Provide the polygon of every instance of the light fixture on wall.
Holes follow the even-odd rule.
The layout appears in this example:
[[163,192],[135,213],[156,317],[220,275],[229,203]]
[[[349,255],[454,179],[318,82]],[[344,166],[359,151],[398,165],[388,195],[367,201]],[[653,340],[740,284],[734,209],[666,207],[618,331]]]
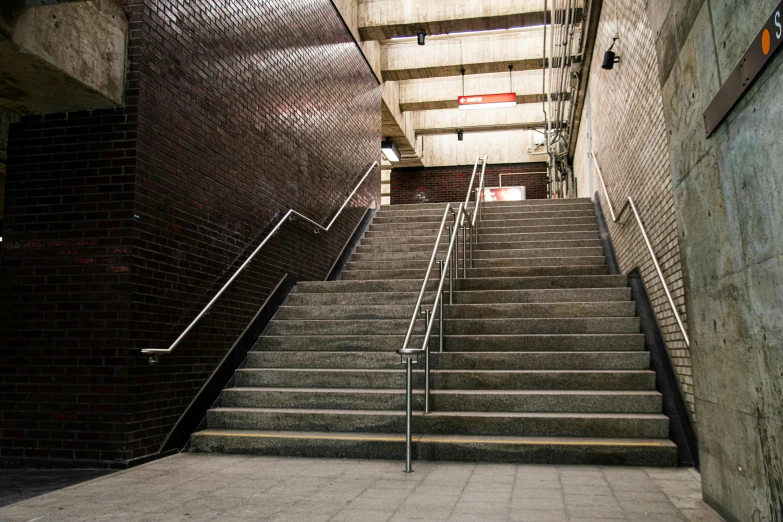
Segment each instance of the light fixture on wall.
[[612,44],[609,49],[605,52],[603,62],[601,67],[606,70],[613,70],[614,64],[619,62],[620,60],[612,50],[615,44],[619,37],[613,37]]
[[460,129],[456,131],[457,137],[458,137],[458,141],[463,141],[463,130]]
[[426,31],[422,29],[420,29],[417,33],[417,41],[418,45],[425,45]]
[[387,159],[391,162],[396,162],[400,161],[400,154],[398,149],[396,145],[387,136],[386,140],[381,141],[381,148],[383,153]]

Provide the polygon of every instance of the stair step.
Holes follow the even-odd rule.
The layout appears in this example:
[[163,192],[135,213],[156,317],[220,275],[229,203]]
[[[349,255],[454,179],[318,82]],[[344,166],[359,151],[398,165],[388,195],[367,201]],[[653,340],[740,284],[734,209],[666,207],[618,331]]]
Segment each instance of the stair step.
[[[517,247],[502,247],[504,249],[513,250],[526,250],[544,248],[570,249],[583,248],[602,248],[600,240],[597,236],[589,239],[583,239],[565,240],[555,239],[520,242],[514,243]],[[399,244],[391,240],[385,244],[371,245],[364,245],[360,244],[356,249],[356,254],[361,254],[409,252],[426,252],[429,256],[432,252],[434,244],[434,235],[433,240],[428,244]],[[481,251],[495,250],[501,247],[497,247],[487,248],[487,245],[483,242],[474,245],[474,253]],[[441,249],[444,253],[448,245],[442,241]]]
[[[503,212],[485,212],[482,216],[482,223],[495,220],[536,219],[582,218],[587,217],[595,221],[595,210],[591,207],[573,209],[569,208],[555,209],[516,209]],[[439,213],[427,214],[390,214],[379,212],[373,220],[373,224],[404,223],[414,222],[419,223],[442,223],[443,211]]]
[[[664,438],[668,436],[669,420],[662,414],[580,413],[461,412],[437,412],[425,415],[417,411],[412,420],[412,431],[436,434],[516,436],[594,437],[611,436],[627,438]],[[403,433],[405,429],[405,412],[389,410],[339,410],[264,408],[215,408],[208,411],[207,422],[208,429],[242,429],[310,431],[373,432],[394,432]]]
[[[552,248],[551,244],[546,248],[512,249],[480,249],[474,244],[473,253],[474,260],[495,259],[511,259],[518,261],[531,258],[554,259],[585,258],[599,257],[603,258],[603,250],[599,242],[595,241],[593,247]],[[374,262],[409,260],[428,262],[432,255],[432,248],[415,251],[397,250],[365,252],[358,251],[351,256],[351,261],[376,261]],[[447,243],[443,242],[438,257],[443,258],[447,248]]]
[[[464,304],[518,304],[533,303],[539,304],[552,303],[596,303],[626,301],[630,302],[630,288],[587,288],[553,289],[491,290],[456,291],[452,294],[455,305]],[[418,290],[407,292],[382,292],[366,293],[354,292],[294,293],[290,294],[287,302],[289,306],[301,306],[382,305],[386,306],[407,305],[413,307],[418,296]],[[425,305],[433,303],[434,291],[425,293],[424,300]]]
[[[650,356],[648,351],[609,352],[437,352],[437,346],[432,346],[431,363],[433,369],[542,370],[648,370],[650,363]],[[247,354],[246,368],[379,369],[400,369],[402,365],[401,357],[394,351],[378,352],[355,352],[343,351],[331,352],[285,351],[252,351]]]
[[[469,280],[475,278],[516,278],[543,276],[601,275],[609,273],[606,265],[567,265],[565,266],[531,266],[487,268],[472,268],[467,270]],[[404,279],[423,280],[426,273],[426,269],[396,269],[346,270],[342,275],[342,280],[346,281],[353,280],[373,280]],[[460,284],[465,280],[460,280]]]
[[[494,227],[481,230],[479,237],[479,244],[489,242],[520,242],[534,240],[548,240],[552,241],[588,239],[600,239],[597,225],[568,225],[560,226],[552,225],[500,228]],[[397,230],[392,229],[380,231],[367,231],[360,244],[362,246],[372,245],[409,244],[426,244],[433,248],[437,234],[437,229],[425,229]]]
[[[591,201],[581,203],[559,204],[544,204],[532,206],[526,206],[496,207],[489,203],[482,204],[482,213],[485,218],[491,216],[520,213],[562,211],[575,211],[594,212],[595,208]],[[438,216],[442,218],[445,208],[445,204],[438,208],[416,209],[399,209],[398,206],[390,206],[382,207],[377,213],[377,217],[398,217],[429,216]],[[471,213],[474,209],[474,204],[472,201],[469,207]]]
[[[544,318],[490,318],[444,319],[444,332],[450,335],[473,335],[490,334],[497,335],[520,334],[592,334],[615,333],[636,333],[640,331],[640,319],[636,317],[546,317]],[[269,335],[361,335],[371,333],[377,335],[386,335],[405,334],[409,328],[410,318],[402,319],[366,319],[320,320],[308,319],[274,320],[270,323],[265,333]],[[417,319],[416,332],[424,334],[424,319]],[[432,332],[438,332],[437,320]]]
[[[659,467],[672,467],[677,465],[677,448],[670,440],[662,439],[588,438],[497,436],[470,436],[417,434],[413,436],[412,455],[414,460],[488,462],[515,464],[605,465]],[[340,458],[394,460],[401,461],[405,459],[405,436],[398,433],[354,433],[327,431],[310,432],[221,429],[209,429],[193,434],[191,451],[207,453],[267,455],[318,458]]]
[[[444,317],[457,319],[484,318],[490,319],[494,318],[569,317],[633,317],[635,313],[635,304],[630,301],[621,301],[617,302],[583,303],[519,303],[497,304],[478,304],[474,305],[456,304],[444,307]],[[336,303],[330,306],[281,306],[275,319],[284,320],[328,320],[375,319],[410,319],[415,301],[415,295],[411,295],[407,303],[400,305],[347,305]]]
[[[635,351],[644,349],[644,336],[640,334],[581,334],[577,335],[565,334],[537,334],[533,335],[444,335],[444,350],[450,351],[491,352],[588,351]],[[263,335],[256,343],[254,350],[287,351],[384,351],[395,352],[403,346],[405,335],[321,335]],[[422,347],[423,337],[415,334],[411,339],[409,346]],[[431,342],[437,343],[437,336]]]
[[[474,259],[473,269],[496,268],[556,267],[589,266],[606,266],[606,260],[604,256],[596,256],[590,257],[585,256],[581,257],[542,257]],[[352,261],[346,264],[346,269],[363,271],[372,270],[385,270],[418,269],[426,271],[430,258],[429,254],[426,259],[400,259],[366,260]],[[461,256],[459,262],[460,270],[464,262]]]
[[[592,205],[592,200],[588,198],[547,199],[546,199],[528,199],[520,201],[505,201],[501,202],[493,201],[487,201],[482,203],[483,209],[527,208],[542,205],[559,205],[588,204]],[[383,207],[381,208],[397,211],[429,209],[440,209],[441,213],[445,209],[447,202],[429,203],[397,204]],[[455,207],[464,202],[464,199],[450,203]],[[470,209],[476,202],[469,199]]]
[[[486,229],[496,229],[500,228],[505,229],[519,227],[558,227],[571,228],[576,225],[582,225],[594,228],[597,226],[595,217],[588,216],[586,217],[568,217],[534,218],[499,220],[483,220],[478,223],[478,228],[481,233]],[[437,232],[440,227],[440,221],[435,222],[413,222],[391,223],[371,223],[368,228],[369,232],[382,231],[423,230],[431,230]]]
[[[660,393],[653,391],[634,392],[612,391],[595,391],[483,390],[479,392],[468,390],[431,390],[430,405],[433,410],[442,411],[543,412],[578,413],[660,413],[662,401]],[[221,407],[232,408],[292,408],[325,409],[393,410],[406,410],[406,389],[303,388],[243,388],[237,387],[224,390],[221,396]],[[420,410],[424,409],[424,390],[414,390],[413,409]]]

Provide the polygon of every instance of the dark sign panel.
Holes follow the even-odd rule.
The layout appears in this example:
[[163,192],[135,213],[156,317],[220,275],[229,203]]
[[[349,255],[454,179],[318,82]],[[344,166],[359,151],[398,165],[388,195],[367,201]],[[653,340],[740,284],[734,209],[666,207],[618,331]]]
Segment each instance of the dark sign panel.
[[778,48],[783,38],[783,2],[780,2],[762,29],[713,99],[703,114],[707,136],[711,135],[759,74]]

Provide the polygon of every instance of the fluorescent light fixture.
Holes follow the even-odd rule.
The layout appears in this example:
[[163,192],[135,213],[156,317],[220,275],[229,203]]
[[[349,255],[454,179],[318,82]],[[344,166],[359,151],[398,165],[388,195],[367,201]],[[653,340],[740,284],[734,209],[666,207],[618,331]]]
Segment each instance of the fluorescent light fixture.
[[400,162],[400,154],[398,149],[396,145],[388,138],[381,142],[381,148],[383,153],[387,159],[391,162]]
[[458,99],[458,108],[461,110],[468,110],[515,107],[517,104],[517,97],[516,93],[504,93],[502,94],[472,95],[460,96]]

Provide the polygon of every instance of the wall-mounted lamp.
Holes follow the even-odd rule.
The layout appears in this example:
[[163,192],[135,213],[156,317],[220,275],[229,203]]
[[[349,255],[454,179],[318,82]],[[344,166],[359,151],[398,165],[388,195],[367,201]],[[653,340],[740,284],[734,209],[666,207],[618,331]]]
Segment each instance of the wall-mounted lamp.
[[605,52],[603,62],[601,67],[606,70],[613,70],[614,64],[619,62],[620,60],[612,50],[618,38],[614,36],[611,47]]
[[458,141],[463,141],[463,130],[459,129],[461,130],[457,130],[456,132],[458,139]]
[[425,45],[425,43],[426,31],[422,29],[417,32],[417,41],[418,45]]
[[400,154],[398,148],[387,136],[386,140],[381,141],[381,148],[383,153],[387,159],[391,162],[396,162],[400,161]]

